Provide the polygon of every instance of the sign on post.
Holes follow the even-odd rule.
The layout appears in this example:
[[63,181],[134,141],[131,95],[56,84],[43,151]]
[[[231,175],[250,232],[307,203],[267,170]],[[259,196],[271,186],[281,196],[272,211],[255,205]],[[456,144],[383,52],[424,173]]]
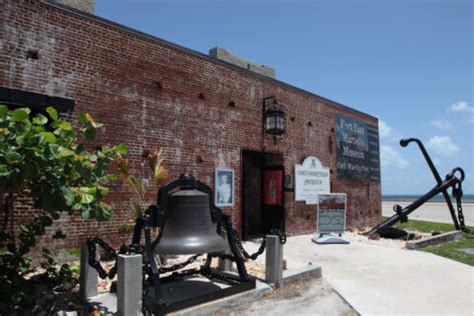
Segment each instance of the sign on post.
[[295,165],[295,201],[318,201],[318,193],[330,193],[330,173],[329,168],[323,167],[319,159],[313,156],[310,156],[305,159],[301,165]]
[[[320,236],[310,239],[317,244],[348,244],[351,242],[342,236],[342,234],[345,230],[346,216],[346,210],[347,198],[345,193],[334,193],[332,194],[320,194],[318,202],[317,231]],[[338,237],[330,233],[338,233]]]
[[319,234],[338,233],[342,233],[345,231],[346,217],[346,194],[342,193],[335,193],[331,194],[319,194],[318,212],[317,221],[317,231]]

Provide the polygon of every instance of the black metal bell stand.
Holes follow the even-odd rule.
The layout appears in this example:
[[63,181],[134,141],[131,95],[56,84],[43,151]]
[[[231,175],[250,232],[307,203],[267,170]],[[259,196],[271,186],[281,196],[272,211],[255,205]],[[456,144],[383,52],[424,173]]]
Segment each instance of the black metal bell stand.
[[[158,202],[156,206],[150,206],[147,210],[145,216],[137,221],[133,234],[132,245],[138,245],[140,242],[142,229],[144,231],[146,259],[144,268],[152,282],[153,292],[145,295],[143,303],[145,308],[154,312],[164,313],[245,291],[255,287],[255,278],[249,275],[244,264],[245,260],[240,242],[237,238],[229,217],[213,204],[212,189],[192,176],[181,175],[178,179],[161,188],[158,193]],[[175,272],[169,276],[160,278],[160,273],[173,271],[173,268],[163,269],[158,268],[154,255],[154,250],[160,243],[166,223],[172,215],[172,211],[169,206],[169,198],[171,193],[177,190],[197,190],[208,195],[212,222],[217,225],[217,233],[225,232],[232,256],[219,253],[208,253],[206,263],[199,269],[191,269],[179,273]],[[212,280],[216,280],[230,286],[221,290],[173,302],[169,302],[164,299],[162,288],[163,284],[186,278],[194,274],[200,274]],[[234,261],[237,267],[238,275],[216,270],[210,267],[211,261],[213,257],[219,257]],[[158,237],[153,242],[151,236],[151,229],[156,227],[160,228]],[[180,269],[197,258],[198,254],[190,258],[187,263],[174,266],[176,269]]]
[[[266,244],[265,238],[257,251],[252,254],[247,253],[243,247],[236,231],[233,227],[229,216],[225,214],[213,204],[213,193],[210,187],[190,176],[181,175],[178,179],[167,184],[158,191],[157,205],[150,206],[146,211],[144,216],[136,219],[131,245],[122,245],[118,252],[100,238],[92,238],[87,241],[89,253],[89,265],[97,270],[101,278],[113,278],[117,271],[117,260],[118,254],[145,254],[143,264],[144,284],[143,309],[145,313],[162,314],[227,296],[255,288],[256,279],[248,274],[244,263],[246,259],[254,260],[265,250]],[[188,277],[199,274],[214,282],[209,284],[220,283],[221,287],[216,287],[211,291],[193,291],[200,293],[180,297],[166,298],[163,289],[169,290],[180,282],[186,282]],[[197,253],[184,262],[168,267],[158,267],[154,255],[154,250],[160,250],[160,242],[166,239],[167,245],[161,248],[164,254],[171,253],[182,254]],[[235,262],[238,270],[238,275],[214,269],[210,267],[212,259],[216,257]],[[97,245],[103,248],[110,257],[116,260],[114,267],[107,272],[95,257]],[[182,270],[188,265],[194,262],[203,253],[207,253],[205,264],[198,269]],[[272,230],[268,234],[279,235],[281,244],[286,243],[286,235],[278,230]],[[152,241],[151,228],[159,228],[159,233],[156,239]],[[139,244],[144,231],[145,246]],[[169,232],[165,234],[167,222],[171,224]],[[161,274],[172,272],[170,276],[160,277]],[[224,250],[230,250],[231,254],[223,254]],[[205,219],[199,219],[200,213]],[[225,233],[227,240],[221,237]],[[190,243],[186,246],[179,243]],[[189,190],[183,194],[178,193]],[[196,239],[200,242],[195,243]]]

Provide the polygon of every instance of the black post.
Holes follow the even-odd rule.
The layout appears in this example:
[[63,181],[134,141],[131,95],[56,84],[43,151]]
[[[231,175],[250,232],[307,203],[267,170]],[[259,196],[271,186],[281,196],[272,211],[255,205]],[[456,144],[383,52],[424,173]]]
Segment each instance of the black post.
[[153,251],[150,233],[151,226],[150,219],[150,215],[145,215],[143,219],[145,235],[145,246],[148,264],[150,270],[153,276],[153,283],[154,289],[155,299],[158,300],[162,298],[162,296],[159,278],[159,270],[157,266],[153,255]]
[[134,230],[132,238],[132,245],[136,245],[140,244],[141,237],[141,233],[143,228],[143,220],[141,217],[137,217],[139,218],[136,218],[136,222],[134,228]]

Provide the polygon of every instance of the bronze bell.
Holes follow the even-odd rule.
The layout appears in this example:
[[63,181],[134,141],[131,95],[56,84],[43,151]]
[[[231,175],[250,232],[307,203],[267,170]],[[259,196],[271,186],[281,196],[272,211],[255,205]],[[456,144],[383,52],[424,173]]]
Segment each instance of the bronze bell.
[[168,206],[169,204],[169,216],[164,225],[161,239],[155,248],[155,252],[161,255],[176,254],[201,254],[206,253],[221,252],[229,248],[228,242],[216,232],[211,217],[209,194],[196,190],[182,190],[169,195]]

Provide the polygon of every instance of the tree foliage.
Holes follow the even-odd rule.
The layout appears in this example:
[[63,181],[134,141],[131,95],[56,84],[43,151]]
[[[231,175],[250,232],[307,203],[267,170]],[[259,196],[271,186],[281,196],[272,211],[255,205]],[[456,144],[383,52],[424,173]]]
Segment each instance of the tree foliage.
[[[6,105],[0,105],[0,192],[3,198],[0,221],[0,302],[7,306],[13,307],[30,303],[26,276],[31,270],[31,261],[28,254],[36,244],[36,238],[44,233],[46,228],[59,218],[62,211],[71,214],[80,214],[84,220],[94,219],[101,221],[109,219],[112,214],[111,207],[102,201],[109,191],[108,185],[118,177],[108,172],[107,167],[112,160],[127,151],[125,145],[103,146],[94,150],[87,149],[80,141],[84,140],[93,141],[97,132],[102,125],[94,121],[88,113],[80,113],[78,117],[80,127],[78,133],[70,121],[61,120],[55,108],[47,107],[46,113],[33,115],[29,108],[20,108],[10,111]],[[15,210],[17,197],[27,195],[31,200],[36,211],[27,221],[17,221]]]
[[[122,232],[129,233],[133,231],[137,218],[141,218],[144,214],[148,204],[145,197],[146,195],[146,190],[144,184],[140,178],[130,174],[128,160],[121,157],[117,158],[118,171],[118,175],[123,183],[133,190],[135,198],[130,200],[131,204],[129,211],[130,218],[127,223],[124,223],[120,228]],[[146,152],[143,157],[147,160],[150,167],[153,173],[153,179],[158,188],[158,189],[170,179],[169,173],[164,164],[164,155],[162,149],[151,152]]]

